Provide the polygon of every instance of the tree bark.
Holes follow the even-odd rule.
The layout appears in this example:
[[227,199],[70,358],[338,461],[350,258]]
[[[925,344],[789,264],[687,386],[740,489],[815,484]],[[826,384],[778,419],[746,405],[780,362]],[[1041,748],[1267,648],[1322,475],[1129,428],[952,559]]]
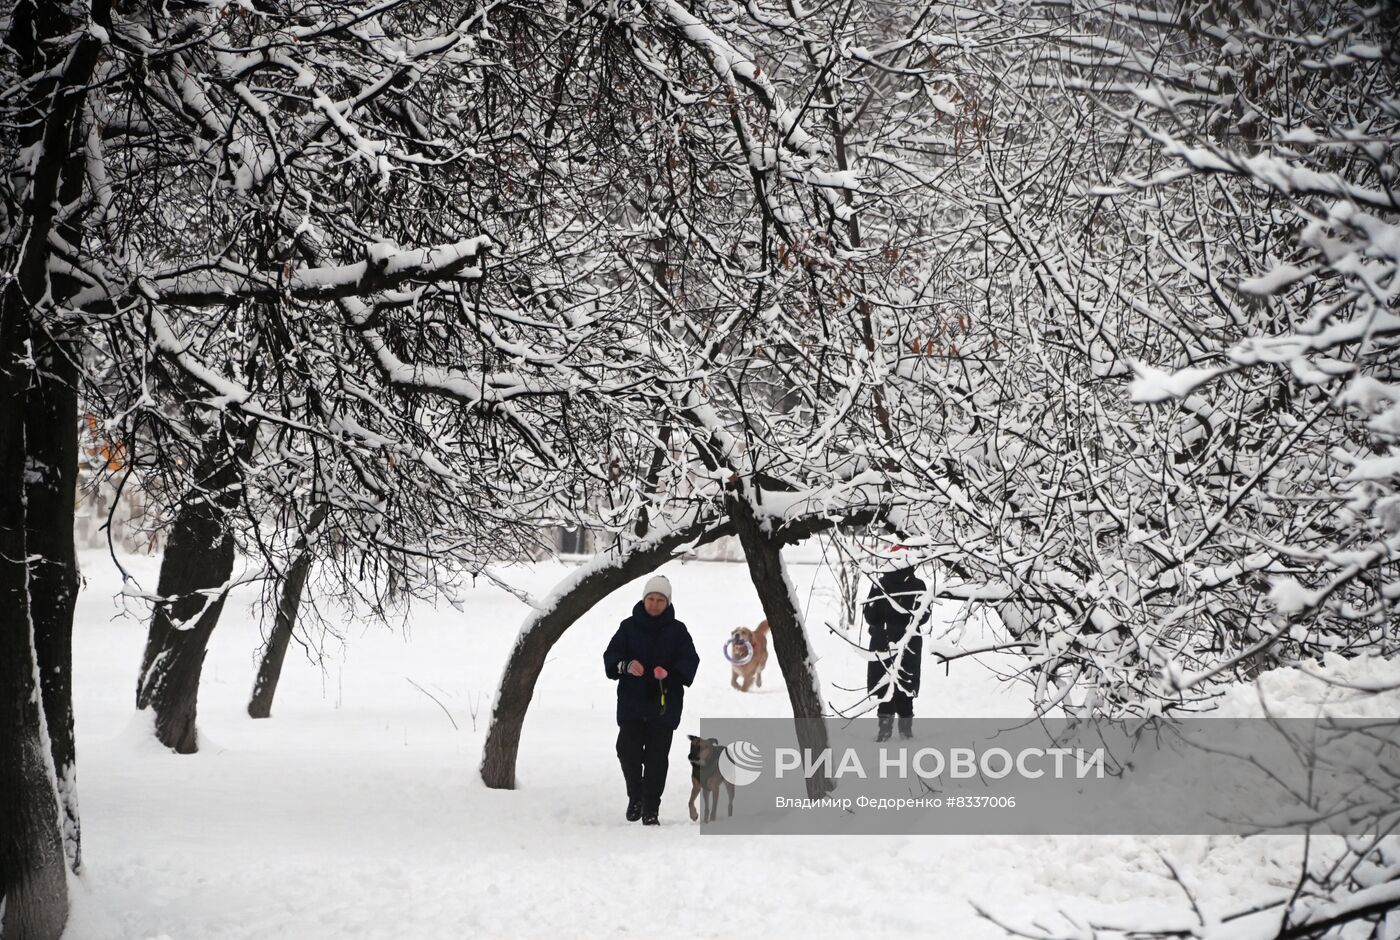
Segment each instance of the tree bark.
[[27,389],[33,377],[27,346],[30,336],[28,307],[11,282],[0,302],[0,795],[0,938],[58,938],[64,929],[68,908],[65,859],[50,755],[45,750],[33,633],[26,497],[28,488],[24,412]]
[[[35,80],[6,117],[27,160],[10,170],[10,194],[18,206],[3,253],[7,268],[0,293],[0,795],[0,937],[48,940],[62,935],[69,911],[63,832],[66,828],[77,865],[77,821],[72,789],[71,687],[67,664],[76,569],[72,561],[72,499],[51,519],[44,514],[70,490],[76,470],[76,419],[44,426],[25,419],[29,404],[66,412],[74,376],[45,375],[42,370],[67,356],[44,355],[47,338],[35,326],[58,329],[54,301],[62,299],[63,286],[49,282],[48,265],[57,207],[81,189],[73,155],[86,90],[101,44],[84,26],[85,18],[107,19],[106,0],[93,2],[81,21],[62,5],[23,0],[12,9],[6,42],[17,54],[20,73]],[[64,810],[67,825],[61,823],[54,758],[65,775]],[[47,707],[53,708],[54,750],[45,748]]]
[[[773,648],[788,689],[799,747],[813,755],[822,753],[829,746],[820,693],[820,684],[812,664],[812,655],[797,605],[792,595],[781,557],[782,539],[774,532],[765,532],[744,492],[740,491],[728,499],[729,515],[742,545],[751,580],[759,596],[773,641]],[[807,778],[807,791],[810,798],[820,798],[835,788],[832,782],[819,771]]]
[[[72,872],[81,870],[81,847],[76,782],[76,752],[72,703],[72,639],[74,615],[80,583],[74,539],[78,465],[78,410],[81,346],[74,324],[50,313],[42,327],[33,329],[30,346],[36,369],[25,399],[25,445],[29,468],[26,519],[29,554],[34,561],[29,572],[31,613],[44,711],[58,790],[63,810],[62,826],[65,851]],[[85,176],[84,157],[80,142],[82,122],[73,120],[57,200],[65,206],[81,199]],[[80,287],[73,276],[50,273],[48,290],[54,299],[66,302]],[[54,225],[67,244],[82,244],[82,231],[72,218]]]
[[319,506],[313,513],[307,529],[298,539],[295,556],[280,586],[279,599],[272,632],[266,644],[248,707],[248,713],[253,718],[269,718],[286,653],[295,625],[303,592],[315,556],[308,544],[308,536],[324,521],[326,510]]
[[167,539],[156,591],[161,597],[152,619],[137,688],[137,708],[154,710],[156,739],[179,754],[195,753],[198,747],[196,725],[198,688],[208,642],[222,610],[235,561],[235,540],[225,521],[239,501],[237,457],[215,434],[205,446],[195,484],[182,500]]
[[78,443],[77,347],[71,339],[34,336],[31,345],[37,368],[25,399],[25,447],[28,470],[26,525],[27,550],[30,558],[29,577],[30,610],[43,707],[58,790],[64,813],[62,824],[65,853],[74,872],[81,868],[81,848],[76,788],[76,756],[72,702],[72,631],[79,581],[74,536]]

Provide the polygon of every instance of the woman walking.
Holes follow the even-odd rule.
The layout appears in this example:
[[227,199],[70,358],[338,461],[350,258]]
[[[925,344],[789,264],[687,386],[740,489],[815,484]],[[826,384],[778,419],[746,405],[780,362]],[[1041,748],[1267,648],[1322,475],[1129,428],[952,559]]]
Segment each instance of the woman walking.
[[616,748],[626,784],[628,798],[627,821],[643,820],[644,825],[659,825],[659,808],[667,774],[672,736],[680,721],[685,688],[693,683],[700,661],[685,624],[675,618],[671,584],[665,576],[655,575],[645,583],[643,599],[635,605],[632,615],[622,622],[602,656],[608,677],[617,681],[617,719],[619,730]]

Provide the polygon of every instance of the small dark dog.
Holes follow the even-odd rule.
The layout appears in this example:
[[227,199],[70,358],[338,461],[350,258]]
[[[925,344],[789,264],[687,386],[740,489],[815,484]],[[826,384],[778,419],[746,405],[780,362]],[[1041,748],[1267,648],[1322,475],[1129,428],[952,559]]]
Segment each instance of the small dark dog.
[[724,779],[719,764],[726,749],[714,738],[705,739],[694,735],[688,735],[690,742],[689,760],[692,767],[692,791],[689,804],[690,817],[694,822],[700,818],[696,808],[696,797],[703,793],[703,807],[706,822],[713,822],[718,814],[719,790],[721,785],[727,788],[729,801],[728,815],[732,817],[735,791],[735,785]]

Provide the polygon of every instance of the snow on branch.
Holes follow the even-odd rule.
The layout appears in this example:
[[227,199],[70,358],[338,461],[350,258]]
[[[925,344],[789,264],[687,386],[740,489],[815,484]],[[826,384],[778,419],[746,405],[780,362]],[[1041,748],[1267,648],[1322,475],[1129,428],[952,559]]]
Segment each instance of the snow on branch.
[[[177,269],[139,275],[128,296],[114,299],[127,303],[139,296],[159,305],[193,307],[226,306],[255,301],[273,302],[284,299],[306,302],[327,301],[374,294],[413,283],[430,283],[448,280],[473,280],[482,277],[481,262],[494,243],[486,235],[442,245],[416,249],[399,249],[378,245],[366,248],[366,259],[357,263],[308,267],[288,267],[280,271],[264,271],[221,257],[198,271],[184,264]],[[79,309],[90,304],[113,300],[95,286],[77,294],[70,305]]]

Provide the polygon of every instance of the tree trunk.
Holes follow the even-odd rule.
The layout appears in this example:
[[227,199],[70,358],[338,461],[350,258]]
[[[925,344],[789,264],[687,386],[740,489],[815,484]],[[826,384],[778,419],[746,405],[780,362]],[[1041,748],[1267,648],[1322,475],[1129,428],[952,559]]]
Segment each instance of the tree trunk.
[[298,539],[295,556],[280,587],[278,604],[272,632],[268,639],[248,707],[248,713],[253,718],[269,718],[286,653],[295,625],[303,592],[315,556],[308,544],[308,536],[319,526],[326,516],[325,507],[318,507],[313,513],[306,531]]
[[58,938],[63,931],[68,909],[65,859],[50,754],[45,751],[41,698],[36,687],[37,665],[33,639],[27,525],[28,455],[26,451],[24,409],[27,389],[34,377],[28,361],[29,309],[11,282],[0,301],[0,795],[0,938]]
[[[72,177],[74,145],[86,88],[102,44],[66,6],[28,1],[13,5],[6,42],[17,53],[20,73],[35,80],[6,116],[27,159],[9,169],[13,215],[3,256],[7,265],[0,290],[0,795],[0,937],[47,940],[61,936],[69,914],[63,830],[77,865],[77,821],[72,790],[71,686],[67,666],[76,568],[72,561],[72,479],[76,472],[76,418],[46,427],[25,418],[30,404],[65,413],[73,379],[40,371],[56,367],[53,347],[34,325],[57,330],[63,287],[48,278],[50,236],[54,234],[56,208],[83,184]],[[59,787],[54,771],[56,754],[63,757],[65,824],[60,823]],[[53,707],[54,751],[45,747],[45,707]],[[84,14],[100,21],[108,18],[106,0],[96,0]],[[54,506],[67,490],[68,506]],[[59,229],[73,243],[72,230]]]
[[532,612],[526,620],[502,674],[484,747],[480,774],[488,788],[514,789],[516,781],[515,771],[520,738],[528,706],[548,652],[572,624],[613,591],[671,561],[676,551],[694,545],[705,544],[733,531],[725,522],[707,517],[662,538],[637,546],[628,554],[604,567],[583,570],[549,610]]
[[[76,754],[72,700],[72,640],[74,615],[80,583],[74,539],[78,462],[78,389],[82,348],[72,324],[52,315],[42,328],[33,329],[30,346],[37,372],[27,391],[25,407],[25,444],[29,469],[26,516],[28,551],[35,561],[29,571],[31,614],[45,718],[63,816],[64,848],[72,871],[81,869],[81,847],[76,785]],[[85,180],[84,151],[70,138],[59,188],[59,203],[66,205],[80,200]],[[50,296],[60,300],[72,297],[79,285],[71,276],[54,273],[49,277]],[[81,244],[82,233],[73,221],[63,221],[55,227],[67,244]],[[81,136],[81,122],[74,122],[73,137]]]
[[197,752],[196,716],[198,688],[208,642],[222,610],[235,561],[235,542],[225,520],[238,504],[237,459],[216,438],[206,445],[196,481],[181,503],[168,535],[157,587],[160,598],[151,622],[137,689],[137,708],[154,710],[156,736],[161,743],[180,754]]
[[[752,506],[742,491],[728,499],[729,513],[743,548],[751,579],[759,595],[772,637],[774,651],[785,680],[793,709],[798,745],[805,751],[816,756],[828,748],[828,740],[822,706],[819,681],[812,663],[812,655],[797,605],[793,597],[780,554],[783,542],[776,533],[763,531]],[[807,791],[810,798],[820,798],[835,788],[834,784],[818,771],[807,779]]]
[[30,611],[48,736],[64,817],[62,821],[65,852],[74,872],[82,866],[76,787],[76,757],[72,703],[72,630],[79,583],[74,537],[78,442],[77,347],[70,339],[35,336],[31,342],[38,375],[29,388],[25,403],[25,449],[29,471],[26,516],[27,551],[32,560],[29,570]]

